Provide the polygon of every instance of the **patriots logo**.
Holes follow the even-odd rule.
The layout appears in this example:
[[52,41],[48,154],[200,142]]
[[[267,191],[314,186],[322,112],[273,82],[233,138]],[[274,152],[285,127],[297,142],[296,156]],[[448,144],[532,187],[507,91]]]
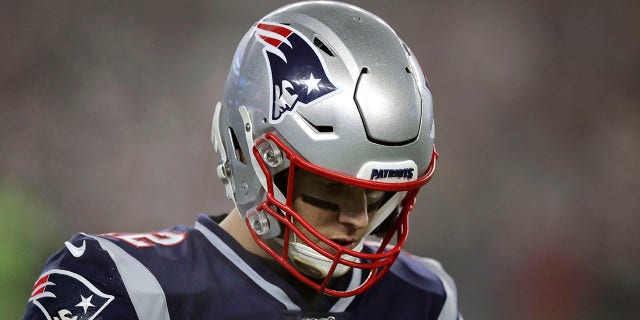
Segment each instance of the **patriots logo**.
[[114,296],[105,294],[98,289],[85,278],[75,273],[64,270],[53,269],[46,272],[36,281],[29,301],[35,305],[41,310],[48,320],[93,320],[114,298]]
[[269,114],[270,123],[280,123],[286,115],[293,114],[300,105],[307,106],[329,96],[338,90],[330,79],[329,75],[325,72],[326,68],[325,64],[311,42],[300,33],[286,25],[262,22],[255,27],[255,38],[264,45],[263,52],[265,58],[268,63],[272,90],[272,104]]

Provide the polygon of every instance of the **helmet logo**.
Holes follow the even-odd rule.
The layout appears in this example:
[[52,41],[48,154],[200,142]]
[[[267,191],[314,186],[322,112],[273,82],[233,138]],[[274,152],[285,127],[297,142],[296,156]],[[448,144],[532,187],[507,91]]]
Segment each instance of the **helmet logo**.
[[255,27],[255,38],[264,45],[263,54],[268,64],[272,90],[271,97],[272,104],[269,113],[269,123],[280,123],[286,115],[292,115],[300,105],[307,106],[317,102],[337,92],[338,88],[334,85],[326,71],[325,63],[310,41],[300,33],[286,25],[262,22]]
[[413,181],[419,178],[416,176],[417,166],[412,160],[404,160],[406,161],[390,162],[383,162],[371,161],[364,164],[359,171],[357,177],[362,179],[366,179],[374,181],[393,183],[399,183]]
[[389,169],[385,169],[383,168],[379,169],[373,168],[371,172],[370,180],[375,180],[389,178],[403,178],[409,180],[413,179],[414,168]]

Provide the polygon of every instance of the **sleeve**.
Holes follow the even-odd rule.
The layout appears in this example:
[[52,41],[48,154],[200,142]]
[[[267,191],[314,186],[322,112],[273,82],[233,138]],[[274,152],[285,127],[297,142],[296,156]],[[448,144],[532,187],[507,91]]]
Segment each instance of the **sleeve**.
[[453,278],[445,271],[440,262],[433,259],[422,257],[415,257],[419,260],[430,270],[438,276],[442,282],[447,296],[439,316],[437,320],[464,320],[458,309],[457,302],[457,289]]
[[69,241],[64,242],[66,246],[49,258],[41,274],[34,284],[23,319],[69,320],[76,319],[139,319],[120,273],[109,251],[102,247],[97,237],[81,234],[77,234]]

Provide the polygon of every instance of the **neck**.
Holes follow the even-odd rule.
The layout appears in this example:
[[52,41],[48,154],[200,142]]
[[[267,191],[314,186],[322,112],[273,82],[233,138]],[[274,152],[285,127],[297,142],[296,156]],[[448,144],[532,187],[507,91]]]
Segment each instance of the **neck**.
[[305,300],[312,306],[327,298],[313,289],[305,285],[292,275],[259,246],[255,242],[244,220],[239,213],[238,209],[235,207],[219,225],[223,229],[233,237],[244,249],[257,256],[271,269],[285,279],[287,279]]
[[219,225],[223,229],[228,233],[246,250],[262,258],[271,259],[271,256],[266,253],[262,248],[258,246],[252,236],[244,220],[236,207],[226,217]]

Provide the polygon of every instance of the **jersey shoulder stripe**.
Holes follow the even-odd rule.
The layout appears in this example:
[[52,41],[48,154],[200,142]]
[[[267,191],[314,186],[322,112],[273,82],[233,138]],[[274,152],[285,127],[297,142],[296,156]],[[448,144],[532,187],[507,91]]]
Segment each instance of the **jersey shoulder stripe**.
[[[383,309],[395,309],[395,313],[387,316],[393,318],[415,318],[419,314],[421,319],[440,320],[458,320],[456,286],[452,279],[436,260],[415,256],[403,250],[385,277],[359,299],[358,309],[368,309],[388,303],[389,297],[393,297],[394,305]],[[365,250],[375,252],[378,246],[368,244]],[[369,315],[359,311],[359,316],[364,317]]]
[[97,241],[103,250],[108,252],[115,264],[129,295],[139,319],[148,319],[169,320],[169,316],[166,298],[163,290],[155,276],[139,261],[117,245],[103,238],[95,236],[89,236]]
[[413,256],[414,258],[423,263],[425,267],[438,276],[443,285],[446,295],[446,299],[439,316],[437,320],[455,320],[457,319],[462,320],[462,318],[459,314],[457,303],[457,290],[456,285],[453,279],[444,269],[439,261],[430,258]]

